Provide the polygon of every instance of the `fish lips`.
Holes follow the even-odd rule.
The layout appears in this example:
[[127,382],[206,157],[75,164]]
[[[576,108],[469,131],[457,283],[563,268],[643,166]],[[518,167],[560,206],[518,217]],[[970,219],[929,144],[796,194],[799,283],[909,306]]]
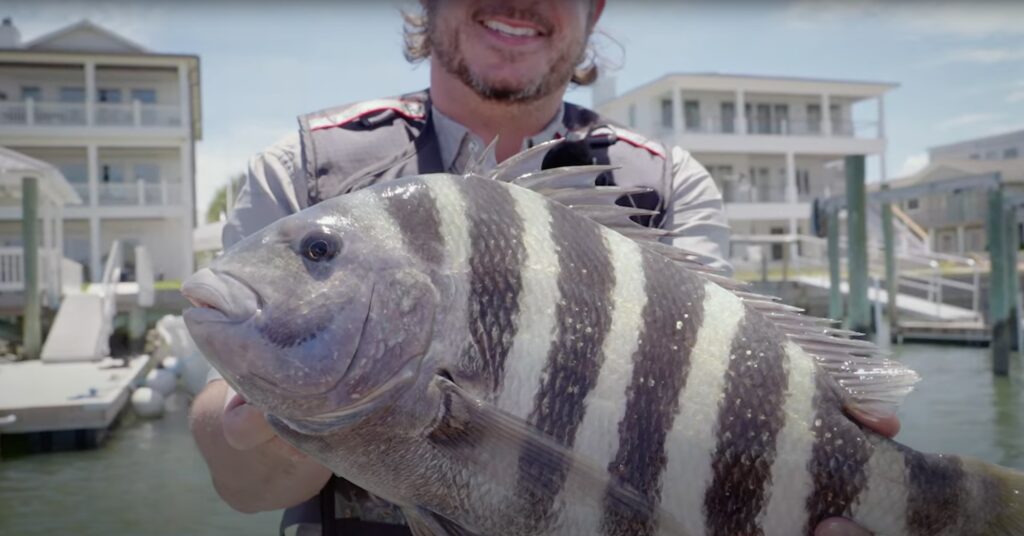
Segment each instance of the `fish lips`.
[[257,292],[239,279],[229,274],[204,268],[187,279],[181,287],[181,293],[193,306],[184,312],[186,320],[193,322],[242,323],[250,319],[261,309],[260,298]]

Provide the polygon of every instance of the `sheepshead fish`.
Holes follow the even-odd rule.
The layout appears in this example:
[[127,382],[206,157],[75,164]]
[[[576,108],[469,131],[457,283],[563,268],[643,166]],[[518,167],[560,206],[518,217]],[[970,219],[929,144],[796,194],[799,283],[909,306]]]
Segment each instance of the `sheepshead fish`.
[[962,457],[920,453],[858,426],[843,411],[890,412],[917,379],[916,374],[881,356],[873,346],[777,302],[744,292],[736,283],[707,271],[690,254],[656,243],[663,233],[631,224],[629,218],[644,212],[608,202],[632,192],[616,187],[593,187],[595,175],[608,169],[592,166],[528,172],[549,147],[541,146],[510,159],[485,176],[426,175],[393,181],[335,198],[282,219],[235,245],[184,284],[183,293],[197,306],[184,313],[191,334],[210,361],[248,402],[264,410],[279,435],[350,482],[398,506],[416,535],[780,535],[809,534],[824,517],[845,516],[882,535],[1024,535],[1024,475]]

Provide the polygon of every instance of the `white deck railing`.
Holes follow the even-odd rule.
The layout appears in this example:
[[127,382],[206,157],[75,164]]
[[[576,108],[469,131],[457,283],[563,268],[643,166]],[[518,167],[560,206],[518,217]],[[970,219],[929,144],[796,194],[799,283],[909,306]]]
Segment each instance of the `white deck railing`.
[[[35,101],[31,99],[18,102],[0,102],[0,126],[11,125],[38,126],[84,126],[88,124],[88,114],[86,102],[69,102]],[[137,101],[129,103],[95,103],[93,125],[103,127],[109,126],[132,127],[178,127],[182,125],[181,109],[178,105],[146,104]]]
[[[182,200],[182,186],[180,182],[170,182],[166,181],[156,182],[137,181],[130,183],[102,183],[97,186],[98,204],[102,206],[171,206],[180,204]],[[87,206],[90,202],[90,189],[88,184],[80,183],[73,183],[72,187]]]
[[[983,316],[980,308],[981,288],[979,263],[972,258],[931,252],[909,252],[897,250],[895,257],[897,294],[907,289],[916,291],[933,306],[937,317],[944,306],[952,305],[949,290],[965,293],[969,296],[970,307],[966,307],[978,320]],[[734,255],[738,245],[761,250],[758,258],[732,260],[735,271],[747,277],[759,273],[762,280],[789,280],[805,275],[828,277],[829,264],[826,239],[806,235],[750,235],[733,237]],[[869,240],[868,247],[869,255],[868,276],[877,284],[886,278],[882,245]],[[846,279],[847,255],[846,237],[840,237],[840,277]],[[781,260],[772,260],[771,251],[773,247],[781,249]],[[798,243],[801,255],[791,255],[790,247]]]
[[175,205],[181,203],[181,184],[168,182],[152,183],[138,181],[134,183],[107,183],[98,185],[98,204],[102,206],[158,206]]
[[[82,281],[82,265],[74,261],[60,256],[56,250],[39,249],[39,290],[47,296],[51,304],[55,306],[61,295],[72,288],[80,289]],[[23,292],[25,287],[24,256],[24,250],[20,247],[0,247],[0,292]]]

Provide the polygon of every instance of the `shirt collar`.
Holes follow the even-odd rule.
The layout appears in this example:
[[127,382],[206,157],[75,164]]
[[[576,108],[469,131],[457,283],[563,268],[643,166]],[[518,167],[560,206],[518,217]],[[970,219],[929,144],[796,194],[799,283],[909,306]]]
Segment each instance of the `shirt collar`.
[[[435,107],[431,107],[431,116],[438,139],[442,162],[445,171],[462,172],[462,169],[452,170],[453,164],[459,156],[460,148],[465,146],[473,155],[477,154],[485,148],[487,144],[464,126],[444,114]],[[564,102],[556,115],[540,132],[528,138],[524,139],[522,149],[526,149],[560,136],[564,137],[567,130],[564,124],[565,108]],[[492,169],[496,164],[491,155],[485,163],[485,169]]]

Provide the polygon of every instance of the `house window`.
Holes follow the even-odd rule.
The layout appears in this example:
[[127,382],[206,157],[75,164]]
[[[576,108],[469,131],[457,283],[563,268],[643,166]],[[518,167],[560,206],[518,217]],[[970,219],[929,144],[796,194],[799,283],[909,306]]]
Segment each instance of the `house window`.
[[59,93],[59,101],[66,103],[77,103],[85,101],[85,90],[81,87],[61,87]]
[[1014,147],[1012,148],[1004,149],[1003,156],[1004,159],[1015,159],[1019,157],[1019,152],[1018,148]]
[[672,128],[673,124],[672,101],[669,99],[661,99],[661,123],[663,127],[668,128]]
[[721,102],[721,132],[726,133],[735,133],[736,113],[735,103],[731,102]]
[[122,102],[122,93],[120,89],[112,88],[99,88],[97,92],[97,98],[98,102],[111,103],[118,103]]
[[773,128],[772,132],[776,134],[787,134],[789,131],[789,113],[788,115],[789,107],[785,104],[775,104],[773,111]]
[[86,184],[88,181],[88,175],[86,163],[68,163],[59,166],[59,170],[69,183],[76,184]]
[[977,153],[972,153],[969,158],[972,160],[980,160],[981,156]]
[[136,181],[141,181],[152,184],[159,183],[160,171],[159,165],[155,163],[138,163],[133,166],[134,177]]
[[156,91],[153,89],[133,89],[131,92],[131,97],[133,101],[137,100],[144,104],[156,104]]
[[628,111],[628,126],[636,128],[636,104],[630,104]]
[[23,101],[31,99],[38,102],[42,99],[42,95],[41,88],[36,86],[23,86],[21,89],[21,96]]
[[822,117],[821,104],[807,104],[807,132],[810,134],[820,134],[821,132]]
[[919,209],[919,198],[911,198],[906,200],[905,205],[906,210],[911,211]]
[[700,109],[700,105],[699,101],[693,100],[688,100],[684,102],[684,113],[686,129],[692,131],[699,131],[701,126]]
[[810,192],[809,171],[804,169],[798,169],[796,172],[796,181],[797,191],[799,195],[808,195]]
[[756,132],[762,134],[768,134],[771,130],[771,105],[767,104],[757,104],[756,109],[756,115],[757,128]]
[[847,125],[843,118],[841,108],[838,104],[832,104],[830,107],[830,118],[832,125],[832,130],[833,134],[852,135],[852,125]]

